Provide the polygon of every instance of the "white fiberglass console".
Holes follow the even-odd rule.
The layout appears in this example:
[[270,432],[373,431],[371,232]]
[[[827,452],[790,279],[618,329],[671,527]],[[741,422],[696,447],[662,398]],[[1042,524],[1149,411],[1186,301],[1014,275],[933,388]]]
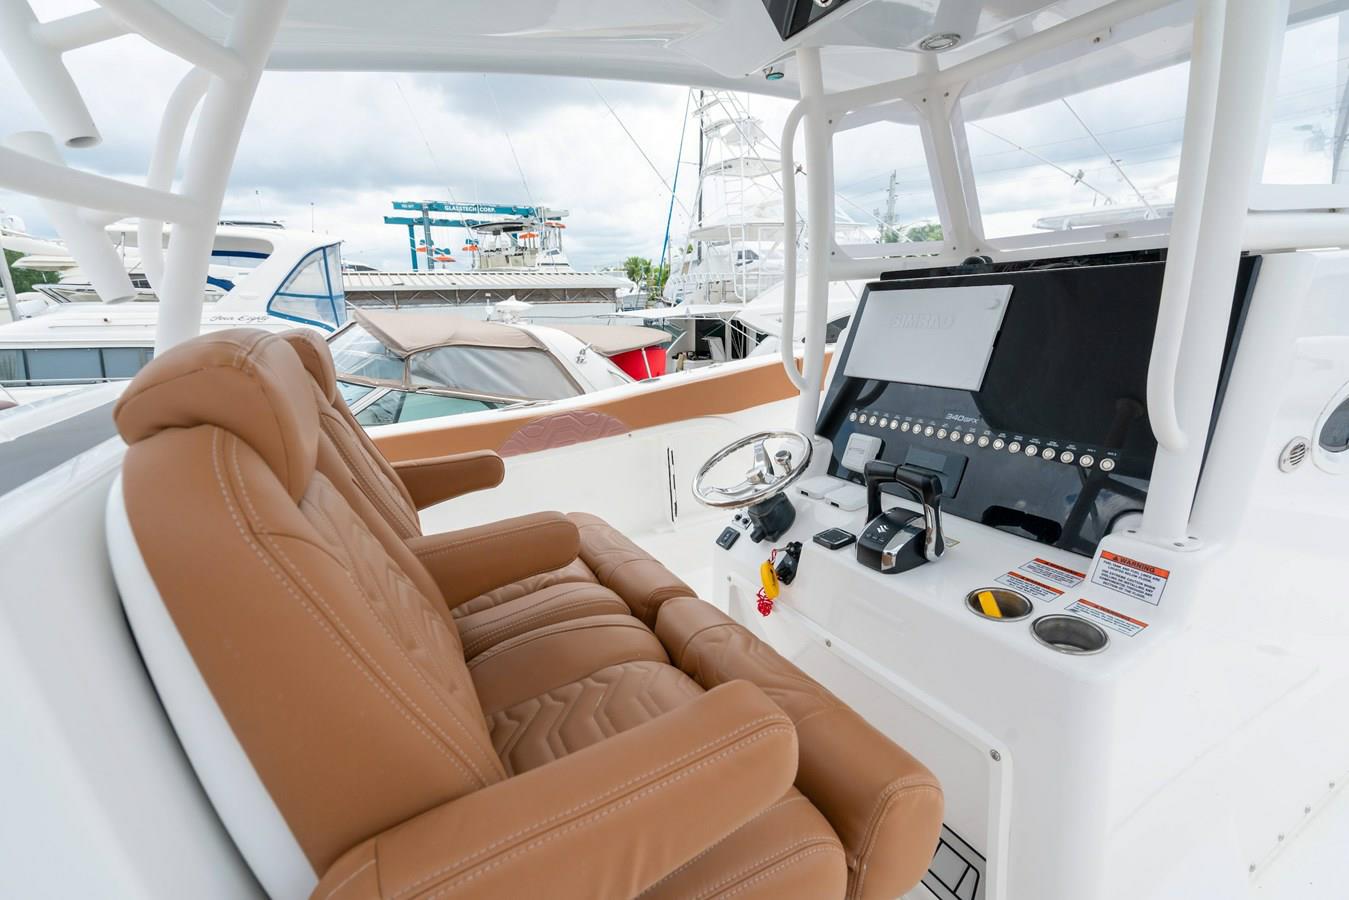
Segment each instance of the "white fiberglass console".
[[[1299,674],[1258,659],[1232,666],[1247,644],[1191,634],[1195,610],[1246,594],[1270,575],[1236,568],[1230,554],[1248,545],[1273,552],[1270,537],[1244,536],[1190,553],[1146,543],[1134,535],[1148,493],[1156,446],[1146,414],[1146,380],[1164,263],[1154,257],[919,272],[872,284],[832,365],[808,473],[785,490],[795,515],[780,533],[764,534],[752,510],[736,515],[719,539],[714,570],[719,601],[937,772],[948,803],[943,840],[918,896],[957,900],[1247,896],[1251,867],[1277,832],[1260,804],[1235,811],[1195,802],[1245,763],[1227,763],[1224,742],[1241,728],[1245,704],[1280,694]],[[1236,376],[1252,403],[1260,390],[1272,419],[1277,400],[1238,367],[1239,350],[1264,364],[1271,336],[1247,334],[1247,319],[1267,282],[1306,291],[1309,261],[1290,255],[1241,263],[1215,405],[1217,422]],[[888,509],[913,540],[883,561],[854,542]],[[793,564],[773,603],[762,603],[761,566],[775,549],[778,564],[790,552]],[[1205,472],[1255,448],[1219,447],[1215,427]],[[1329,398],[1349,374],[1340,368],[1315,389]],[[867,473],[884,481],[868,511]],[[940,552],[927,539],[936,514],[942,528]]]

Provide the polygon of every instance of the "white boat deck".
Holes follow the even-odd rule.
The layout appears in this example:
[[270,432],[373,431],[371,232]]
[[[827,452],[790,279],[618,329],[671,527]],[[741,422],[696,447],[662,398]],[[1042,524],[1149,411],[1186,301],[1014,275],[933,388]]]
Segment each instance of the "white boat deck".
[[1264,900],[1338,900],[1349,895],[1349,791],[1345,790],[1346,777],[1337,782],[1335,791],[1319,810],[1313,809],[1301,827],[1286,835],[1280,850],[1262,864],[1258,864],[1252,883],[1253,895]]
[[730,519],[730,512],[699,509],[691,514],[682,514],[677,525],[662,531],[631,535],[634,542],[663,563],[689,585],[699,597],[711,601],[714,595],[712,588],[712,553],[716,548],[714,540]]

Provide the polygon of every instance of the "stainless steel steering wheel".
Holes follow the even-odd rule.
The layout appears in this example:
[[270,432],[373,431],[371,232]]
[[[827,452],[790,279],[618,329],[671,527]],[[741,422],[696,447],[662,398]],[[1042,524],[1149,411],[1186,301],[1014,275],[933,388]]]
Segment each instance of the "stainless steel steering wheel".
[[[739,508],[751,506],[778,494],[801,476],[809,465],[813,451],[811,440],[798,430],[758,432],[737,440],[718,451],[702,466],[695,477],[692,488],[695,498],[704,505],[716,508]],[[707,484],[709,473],[720,463],[735,453],[752,444],[753,462],[741,482],[731,487],[723,487]],[[781,448],[770,457],[766,444],[769,440],[789,442],[796,449]]]

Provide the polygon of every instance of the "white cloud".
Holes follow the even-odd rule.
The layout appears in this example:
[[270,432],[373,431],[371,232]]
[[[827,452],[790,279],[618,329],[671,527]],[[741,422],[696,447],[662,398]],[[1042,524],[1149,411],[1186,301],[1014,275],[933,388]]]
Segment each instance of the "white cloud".
[[[687,91],[670,86],[504,75],[269,72],[264,76],[240,145],[223,211],[226,215],[279,217],[299,229],[313,227],[345,239],[348,258],[387,268],[407,266],[406,231],[381,223],[394,199],[453,199],[508,203],[534,202],[569,209],[566,249],[580,267],[616,263],[628,255],[659,256],[670,200],[665,184],[674,174]],[[95,150],[67,152],[72,164],[138,181],[146,170],[162,107],[186,65],[133,36],[69,54],[68,61],[106,140]],[[1183,66],[1073,96],[1074,108],[1150,202],[1166,202],[1173,192],[1186,85]],[[1290,39],[1270,160],[1281,179],[1324,179],[1330,153],[1314,149],[1314,126],[1332,134],[1338,91],[1334,29],[1318,22]],[[931,219],[936,213],[916,127],[882,123],[837,136],[836,179],[840,210],[862,223],[883,206],[891,171],[897,176],[897,218],[903,223]],[[1088,187],[987,132],[969,131],[982,209],[991,234],[1023,232],[1040,216],[1089,208],[1104,201]],[[1058,101],[979,123],[1075,174],[1121,205],[1134,205],[1138,197],[1077,121]],[[45,126],[4,64],[0,63],[0,134]],[[752,96],[743,100],[771,138],[778,138],[790,102]],[[38,202],[0,191],[0,209],[23,216],[36,233],[51,233]],[[696,125],[689,125],[678,191],[684,208],[694,205]],[[44,18],[93,5],[84,0],[52,0],[40,6]],[[689,220],[677,204],[670,229],[673,245],[683,243]],[[642,148],[638,150],[595,92],[602,93]],[[503,131],[508,129],[530,189],[523,184]],[[462,234],[437,237],[457,249]]]

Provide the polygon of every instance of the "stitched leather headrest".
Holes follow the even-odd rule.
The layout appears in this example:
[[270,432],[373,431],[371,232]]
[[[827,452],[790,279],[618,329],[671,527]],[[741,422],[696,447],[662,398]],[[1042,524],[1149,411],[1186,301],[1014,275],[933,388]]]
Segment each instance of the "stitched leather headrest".
[[303,328],[282,333],[282,337],[289,342],[298,355],[305,368],[329,403],[335,403],[337,396],[336,374],[329,346],[322,336],[311,329]]
[[112,412],[120,434],[131,445],[167,429],[214,425],[236,435],[264,459],[296,502],[305,493],[317,463],[318,417],[311,379],[290,343],[278,335],[255,329],[240,328],[213,333],[187,341],[154,358],[132,381]]

